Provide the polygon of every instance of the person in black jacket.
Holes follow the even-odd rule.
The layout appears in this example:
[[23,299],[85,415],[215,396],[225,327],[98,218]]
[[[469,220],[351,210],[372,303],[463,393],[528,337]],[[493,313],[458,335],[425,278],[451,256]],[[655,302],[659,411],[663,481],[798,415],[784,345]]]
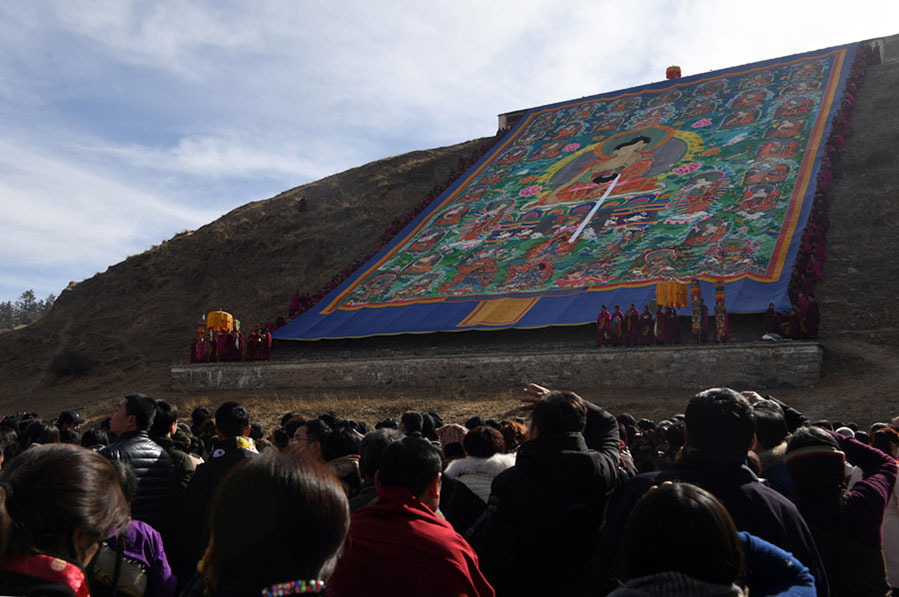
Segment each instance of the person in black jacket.
[[197,464],[188,453],[178,448],[173,440],[173,436],[178,429],[177,424],[178,408],[163,400],[156,400],[157,413],[149,432],[151,439],[163,448],[172,459],[175,468],[177,497],[180,497],[186,489],[196,469]]
[[207,462],[198,466],[184,494],[183,499],[176,512],[165,548],[170,557],[173,570],[181,583],[191,579],[209,541],[210,514],[212,501],[218,486],[233,467],[244,460],[258,455],[253,440],[249,438],[250,420],[246,408],[235,402],[225,402],[215,411],[215,424],[219,440]]
[[156,403],[151,397],[141,394],[130,394],[120,401],[117,409],[110,419],[110,429],[119,439],[100,450],[100,454],[112,461],[121,460],[131,466],[137,478],[137,488],[131,507],[133,518],[147,523],[162,533],[171,516],[175,483],[175,469],[170,456],[147,435],[156,415]]
[[580,595],[584,590],[590,561],[596,548],[596,538],[607,496],[625,475],[619,467],[619,439],[617,422],[613,415],[568,391],[550,391],[532,384],[525,390],[537,399],[534,405],[528,441],[519,448],[515,465],[499,474],[492,482],[486,533],[480,557],[482,568],[498,595]]

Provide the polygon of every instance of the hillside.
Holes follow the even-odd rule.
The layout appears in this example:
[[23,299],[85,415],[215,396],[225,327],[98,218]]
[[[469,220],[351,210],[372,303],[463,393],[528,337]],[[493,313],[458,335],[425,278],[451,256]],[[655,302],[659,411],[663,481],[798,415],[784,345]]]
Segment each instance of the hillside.
[[[28,328],[0,335],[0,410],[37,409],[43,414],[46,402],[84,406],[100,398],[119,395],[124,391],[154,391],[167,382],[169,365],[187,359],[187,349],[201,314],[222,307],[250,326],[285,313],[293,290],[312,294],[359,257],[369,254],[393,219],[404,216],[427,195],[433,185],[444,182],[462,159],[485,141],[475,140],[449,147],[409,153],[375,162],[279,194],[271,199],[249,203],[195,231],[183,233],[63,291],[49,315]],[[51,367],[54,357],[65,363],[88,359],[94,363],[84,376],[57,376]],[[308,200],[308,211],[298,211],[301,197]]]
[[[50,416],[63,407],[80,407],[94,414],[127,391],[145,391],[159,397],[184,398],[185,405],[223,401],[225,394],[185,398],[172,395],[167,386],[170,364],[187,360],[187,347],[200,313],[222,306],[249,325],[284,312],[293,289],[311,294],[359,257],[369,254],[392,219],[405,214],[454,169],[459,158],[470,153],[482,140],[385,159],[244,206],[193,232],[183,233],[64,291],[48,316],[26,329],[0,335],[0,410],[29,409]],[[847,417],[865,424],[899,412],[899,311],[893,307],[899,276],[899,219],[897,170],[899,166],[899,117],[893,108],[899,91],[899,61],[871,67],[851,118],[855,134],[847,140],[832,197],[824,281],[816,291],[822,307],[822,342],[825,347],[824,378],[814,390],[803,388],[777,393],[816,417]],[[671,413],[684,405],[684,396],[639,395],[625,392],[603,398],[607,406],[631,409],[642,414]],[[59,356],[89,358],[94,364],[84,376],[58,376],[50,365]],[[273,399],[277,410],[289,403],[276,393],[254,392],[243,395],[248,399]],[[385,402],[370,412],[372,418],[417,402]],[[296,209],[303,195],[310,206],[305,213]],[[492,403],[480,406],[493,414],[502,408]],[[313,410],[323,404],[322,397],[310,397]],[[452,411],[466,412],[464,404]]]

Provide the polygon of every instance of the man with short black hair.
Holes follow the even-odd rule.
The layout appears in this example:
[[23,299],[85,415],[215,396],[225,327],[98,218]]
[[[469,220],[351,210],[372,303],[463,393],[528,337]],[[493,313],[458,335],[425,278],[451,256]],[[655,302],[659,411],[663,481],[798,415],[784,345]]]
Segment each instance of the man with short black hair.
[[784,460],[787,446],[788,429],[782,408],[774,401],[762,399],[753,404],[755,424],[755,439],[753,450],[759,458],[760,466],[760,476],[768,481],[769,485],[789,499],[793,499],[793,486],[786,468]]
[[423,435],[424,418],[421,413],[414,411],[407,411],[401,416],[399,429],[405,436],[422,437]]
[[[749,532],[790,552],[809,568],[815,578],[818,595],[829,595],[827,577],[810,530],[794,504],[773,489],[764,485],[744,463],[754,438],[755,428],[753,408],[744,396],[729,388],[712,388],[699,393],[691,399],[685,414],[685,440],[682,457],[670,469],[637,475],[611,497],[601,535],[599,552],[594,563],[594,593],[603,594],[614,587],[618,573],[617,553],[629,514],[640,497],[653,486],[668,480],[692,483],[712,493],[727,509],[739,530]],[[754,590],[750,579],[750,594]]]
[[321,462],[325,462],[322,455],[322,444],[331,429],[321,419],[310,419],[297,426],[291,438],[291,443],[294,451],[307,457]]
[[360,444],[360,451],[359,468],[362,479],[362,484],[356,496],[349,500],[350,512],[354,512],[360,508],[374,503],[378,499],[375,484],[375,476],[380,467],[380,459],[384,451],[389,444],[403,437],[402,433],[395,429],[383,428],[372,431],[365,435]]
[[117,440],[98,452],[112,461],[122,460],[133,468],[137,479],[137,489],[131,505],[133,517],[149,524],[162,532],[171,516],[174,497],[175,471],[171,458],[161,447],[150,439],[148,432],[156,415],[156,405],[154,399],[142,394],[130,394],[120,401],[117,409],[110,418],[110,431],[118,436]]
[[337,597],[355,595],[392,596],[396,594],[494,596],[494,591],[479,570],[477,556],[465,540],[445,521],[435,515],[440,499],[442,459],[439,450],[423,438],[407,437],[388,445],[381,455],[379,469],[376,475],[378,501],[374,505],[361,508],[352,515],[349,533],[343,551],[328,585],[329,594]]
[[258,454],[253,440],[249,438],[250,418],[245,408],[236,402],[230,401],[222,404],[215,412],[216,430],[219,440],[208,461],[198,466],[186,489],[182,503],[177,511],[169,540],[165,547],[179,582],[188,582],[196,569],[196,564],[202,556],[209,540],[209,529],[212,500],[219,485],[229,471],[239,463]]
[[483,569],[499,595],[579,595],[583,592],[592,555],[596,549],[596,539],[607,495],[627,475],[620,469],[618,425],[614,415],[568,391],[554,391],[532,384],[525,391],[535,399],[528,440],[519,447],[515,465],[494,477],[488,507],[488,516],[482,558]]
[[195,471],[197,463],[187,452],[177,447],[173,438],[178,429],[178,408],[164,400],[156,400],[157,413],[149,432],[150,437],[167,452],[172,459],[175,468],[176,486],[177,496],[180,497],[186,489]]

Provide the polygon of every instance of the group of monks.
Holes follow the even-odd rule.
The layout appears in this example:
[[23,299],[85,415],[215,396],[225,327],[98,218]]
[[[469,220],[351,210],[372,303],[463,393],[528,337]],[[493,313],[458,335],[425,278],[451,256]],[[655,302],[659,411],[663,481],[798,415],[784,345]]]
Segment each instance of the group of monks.
[[[633,303],[626,312],[622,313],[616,304],[612,313],[608,312],[607,307],[603,305],[597,319],[597,346],[643,346],[657,344],[681,344],[681,328],[677,310],[673,306],[657,307],[655,315],[650,312],[649,306],[645,305],[642,313],[638,312]],[[714,318],[710,320],[708,308],[701,302],[698,317],[693,323],[693,334],[697,343],[705,343],[713,339],[717,342],[726,342],[729,338],[729,325],[727,312],[723,305],[717,305]]]
[[270,331],[263,325],[246,336],[239,330],[224,331],[208,330],[193,340],[190,345],[190,363],[232,361],[269,360],[271,355],[272,339]]
[[609,313],[607,307],[603,305],[597,319],[597,346],[629,346],[659,344],[680,344],[680,327],[677,312],[673,307],[658,307],[655,316],[650,312],[649,306],[645,305],[642,314],[637,311],[633,303],[627,312],[622,314],[619,306],[615,305],[614,312]]
[[818,304],[812,294],[807,296],[802,292],[798,292],[796,304],[792,304],[790,313],[782,313],[775,310],[773,303],[769,304],[765,317],[765,334],[777,334],[785,338],[798,339],[818,339],[820,320],[820,312]]

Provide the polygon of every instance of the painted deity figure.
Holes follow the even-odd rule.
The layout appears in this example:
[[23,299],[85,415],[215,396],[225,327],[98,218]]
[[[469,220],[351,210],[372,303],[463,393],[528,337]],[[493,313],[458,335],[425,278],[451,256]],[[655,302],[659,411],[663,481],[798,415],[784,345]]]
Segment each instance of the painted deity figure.
[[471,226],[467,232],[460,238],[463,240],[475,240],[479,238],[485,238],[492,232],[498,228],[510,212],[514,206],[514,199],[492,201],[483,212]]
[[724,173],[716,171],[700,173],[694,176],[681,192],[672,199],[671,204],[678,213],[686,213],[691,214],[705,211],[719,199],[719,192],[723,185]]
[[653,147],[651,138],[639,130],[629,134],[619,136],[620,142],[614,138],[587,148],[579,153],[552,175],[547,184],[549,190],[535,205],[546,205],[596,200],[615,178],[619,177],[614,190],[615,196],[639,193],[649,193],[657,190],[656,176],[668,170],[670,166],[681,159],[685,155],[687,148],[685,142],[675,137]]

